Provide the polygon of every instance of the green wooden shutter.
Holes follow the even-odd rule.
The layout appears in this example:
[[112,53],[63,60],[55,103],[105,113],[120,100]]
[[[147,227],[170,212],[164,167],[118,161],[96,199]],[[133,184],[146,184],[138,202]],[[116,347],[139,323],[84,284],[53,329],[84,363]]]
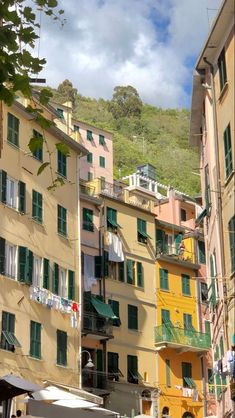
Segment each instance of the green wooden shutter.
[[131,329],[138,330],[138,309],[137,307],[132,305],[128,305],[128,328]]
[[199,263],[204,264],[206,263],[205,248],[205,243],[202,241],[198,241],[199,258]]
[[159,229],[157,229],[156,232],[156,246],[157,254],[160,253],[164,252],[165,250],[165,232],[163,230]]
[[170,376],[170,371],[171,369],[170,364],[170,360],[168,359],[165,360],[166,364],[166,385],[167,387],[171,387]]
[[18,208],[19,212],[24,213],[26,212],[26,192],[25,183],[21,181],[18,182],[18,187],[19,203]]
[[75,298],[75,275],[74,271],[69,270],[68,275],[68,299],[74,300]]
[[18,266],[18,280],[22,282],[27,282],[27,248],[22,246],[19,246]]
[[93,210],[87,208],[83,208],[83,229],[85,230],[92,231],[90,232],[94,231],[93,218]]
[[58,150],[57,153],[57,161],[58,165],[57,168],[58,174],[59,174],[66,178],[67,176],[67,157],[62,152]]
[[35,150],[33,152],[33,157],[40,161],[41,163],[43,160],[43,135],[37,131],[35,130],[33,130],[33,137],[36,141],[37,146]]
[[41,324],[34,321],[30,321],[30,356],[41,359]]
[[222,90],[224,86],[227,81],[226,63],[225,54],[225,49],[223,49],[218,59],[219,78],[220,80],[220,90]]
[[49,289],[50,285],[50,263],[48,259],[44,258],[43,263],[43,286],[45,289]]
[[100,167],[105,168],[105,157],[101,156],[99,158]]
[[190,276],[183,274],[181,275],[182,287],[182,291],[183,295],[191,295],[190,286]]
[[122,282],[126,281],[125,280],[124,266],[124,262],[119,262],[118,265],[118,280]]
[[66,236],[67,234],[67,210],[63,207],[59,205],[57,205],[57,225],[58,233],[64,235],[62,236]]
[[176,254],[179,254],[180,246],[180,244],[182,240],[182,234],[175,234],[174,238],[175,242]]
[[113,326],[120,326],[121,324],[120,318],[119,315],[119,302],[112,299],[109,299],[108,302],[112,308],[112,309],[114,313],[117,317],[117,319],[114,319],[112,320]]
[[106,251],[104,251],[103,259],[104,267],[104,277],[108,277],[109,273],[109,253]]
[[206,164],[204,172],[205,180],[205,200],[206,206],[207,214],[208,216],[210,212],[211,202],[211,194],[210,190],[209,175],[209,166],[207,165]]
[[213,257],[214,256],[210,255],[210,266],[211,282],[211,286],[209,288],[211,287],[211,292],[210,301],[213,307],[214,306],[216,305],[216,288],[215,279],[214,262]]
[[90,153],[88,154],[87,155],[87,162],[92,163],[93,161],[93,155],[94,154]]
[[53,277],[52,290],[53,293],[58,295],[59,289],[59,267],[57,263],[54,263]]
[[34,190],[33,189],[32,196],[32,216],[36,221],[41,223],[42,221],[43,214],[42,211],[43,211],[42,202],[43,201],[42,194]]
[[1,237],[0,238],[0,274],[4,275],[5,273],[5,239]]
[[97,278],[101,278],[102,276],[102,257],[100,256],[95,256],[95,277]]
[[144,287],[143,272],[143,267],[141,262],[137,262],[137,286],[140,287]]
[[110,352],[108,352],[108,373],[112,374],[113,373],[118,373],[119,367],[119,357],[118,353]]
[[228,224],[229,238],[230,249],[231,267],[231,272],[232,274],[235,270],[235,214],[230,220]]
[[57,330],[57,364],[66,366],[67,364],[67,333],[63,331],[59,330]]
[[8,133],[7,140],[11,143],[18,147],[19,145],[19,119],[10,113],[8,113]]
[[128,355],[127,358],[127,368],[128,382],[138,384],[138,361],[137,356]]
[[34,260],[33,253],[32,251],[27,249],[27,260],[26,264],[27,272],[26,280],[28,284],[32,284],[33,272],[33,266]]
[[127,277],[127,283],[132,284],[134,283],[133,270],[133,261],[129,259],[126,260]]
[[232,173],[233,167],[232,153],[231,140],[231,134],[230,123],[225,130],[224,133],[224,145],[225,163],[225,169],[226,179]]
[[169,290],[168,272],[168,270],[164,269],[162,269],[160,268],[159,270],[160,274],[160,288],[163,290]]
[[7,180],[7,174],[4,170],[0,170],[0,199],[2,203],[6,203],[6,196]]
[[205,333],[209,335],[211,339],[211,332],[210,321],[205,321]]
[[190,363],[182,362],[182,373],[183,383],[183,387],[189,387],[189,384],[187,380],[188,378],[191,379],[192,377],[192,364]]
[[170,322],[170,311],[165,309],[163,309],[161,310],[162,324],[169,324]]
[[224,355],[224,347],[223,336],[221,336],[220,339],[220,357],[221,359]]

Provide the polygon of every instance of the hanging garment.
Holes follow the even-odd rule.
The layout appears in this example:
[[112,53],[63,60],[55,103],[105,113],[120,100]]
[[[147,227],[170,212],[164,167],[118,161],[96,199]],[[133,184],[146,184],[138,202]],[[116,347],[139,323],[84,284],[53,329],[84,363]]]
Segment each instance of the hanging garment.
[[192,397],[192,390],[191,388],[183,387],[182,390],[183,397]]
[[94,256],[84,254],[84,291],[91,291],[93,285],[97,284],[97,281],[95,277],[95,271]]
[[71,312],[70,321],[71,319],[71,327],[73,328],[77,328],[78,324],[77,320],[77,316],[76,312]]
[[194,402],[198,402],[199,396],[198,395],[198,391],[195,387],[193,390],[192,388],[192,401]]
[[111,232],[109,232],[109,260],[115,262],[123,262],[124,260],[124,256],[123,252],[121,239],[115,234]]

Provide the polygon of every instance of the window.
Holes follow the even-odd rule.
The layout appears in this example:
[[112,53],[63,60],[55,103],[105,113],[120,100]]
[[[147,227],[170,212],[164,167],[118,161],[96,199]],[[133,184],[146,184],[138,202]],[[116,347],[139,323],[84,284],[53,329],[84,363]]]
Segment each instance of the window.
[[181,221],[186,221],[187,217],[186,219],[186,210],[181,208],[180,213]]
[[92,172],[88,172],[88,181],[92,181],[93,179],[93,173]]
[[17,264],[17,248],[15,245],[8,243],[6,243],[5,250],[5,256],[6,254],[5,263],[5,275],[11,278],[16,278]]
[[121,323],[119,315],[119,302],[114,300],[109,299],[108,302],[112,308],[113,311],[117,318],[118,319],[113,319],[112,322],[113,322],[113,326],[117,326],[118,328],[121,324]]
[[198,241],[198,248],[199,262],[200,264],[204,264],[206,263],[205,250],[205,243],[202,241]]
[[92,141],[93,139],[93,134],[91,130],[87,130],[87,140]]
[[43,288],[48,289],[50,288],[50,263],[48,259],[44,258],[43,263]]
[[100,167],[106,168],[105,167],[105,157],[101,156],[99,158],[99,163]]
[[167,387],[171,387],[170,376],[170,360],[168,359],[165,360],[166,366],[166,385]]
[[214,394],[215,392],[214,379],[213,370],[211,369],[207,369],[207,373],[209,394]]
[[118,262],[118,280],[122,282],[126,281],[125,280],[124,264],[124,262]]
[[232,173],[233,169],[232,152],[231,139],[231,132],[230,123],[225,130],[224,133],[224,145],[225,163],[225,173],[227,179],[231,173]]
[[42,277],[43,271],[42,272],[43,267],[42,258],[35,255],[34,254],[33,263],[33,285],[38,287],[41,288],[42,281]]
[[63,119],[64,117],[64,113],[63,109],[59,108],[57,108],[57,115],[59,119]]
[[31,321],[30,322],[30,356],[36,358],[40,359],[41,357],[41,324],[37,322]]
[[183,316],[184,324],[184,328],[185,332],[184,330],[185,335],[190,337],[194,335],[194,328],[192,322],[192,315],[190,314],[185,314],[184,312]]
[[191,295],[190,284],[190,276],[183,274],[181,275],[182,287],[182,294],[185,295],[189,296]]
[[134,284],[134,261],[129,259],[127,259],[126,262],[126,267],[127,279],[127,283],[132,284]]
[[16,209],[18,205],[16,204],[18,204],[17,199],[18,201],[18,182],[12,178],[7,175],[6,182],[6,204],[11,207]]
[[160,277],[160,289],[163,290],[169,290],[168,274],[168,270],[164,269],[159,268],[161,269],[159,269]]
[[182,362],[182,371],[183,387],[187,387],[191,388],[195,387],[195,384],[192,378],[192,364],[190,363]]
[[161,310],[162,324],[167,325],[165,324],[169,324],[171,323],[170,318],[170,311],[165,309],[163,309]]
[[93,161],[93,155],[94,154],[91,153],[87,154],[87,161],[88,163],[92,163]]
[[103,135],[99,135],[99,144],[103,146],[105,145],[105,137]]
[[134,330],[138,330],[138,309],[137,307],[132,305],[128,305],[128,328]]
[[67,279],[67,273],[66,269],[59,267],[59,279],[58,294],[63,298],[67,298],[68,296]]
[[74,132],[79,132],[80,128],[78,125],[74,125]]
[[67,176],[67,159],[66,155],[65,155],[59,150],[57,150],[57,170],[60,175],[66,178]]
[[87,208],[83,208],[83,229],[89,231],[93,232],[94,231],[93,216],[93,210]]
[[10,113],[8,113],[8,131],[7,138],[8,142],[18,147],[19,145],[19,119]]
[[200,290],[201,298],[201,302],[205,302],[204,303],[208,301],[208,288],[207,283],[203,282],[200,282]]
[[69,270],[68,273],[68,299],[73,300],[75,299],[75,275],[74,271]]
[[225,49],[223,49],[218,59],[219,78],[220,82],[220,90],[222,90],[224,86],[227,81],[226,66],[225,53]]
[[145,244],[147,243],[147,239],[150,238],[148,234],[147,235],[146,225],[146,221],[138,218],[137,221],[137,238],[138,242],[145,243]]
[[143,288],[144,286],[143,269],[142,263],[140,262],[135,263],[137,264],[137,286]]
[[58,295],[59,293],[59,267],[57,263],[54,263],[53,276],[52,287],[52,291],[53,293]]
[[210,189],[209,174],[209,167],[207,164],[205,167],[205,173],[204,171],[205,179],[205,202],[206,204],[207,216],[209,216],[210,209],[211,205],[211,193]]
[[41,162],[43,161],[43,135],[35,130],[33,130],[33,137],[36,141],[37,146],[33,153],[33,157],[35,158]]
[[6,350],[9,351],[14,351],[16,346],[17,347],[21,347],[20,343],[19,342],[15,336],[15,315],[11,313],[2,311],[2,326],[1,341],[1,345],[0,343],[1,348]]
[[119,357],[118,353],[110,352],[108,352],[108,369],[109,379],[117,381],[119,381]]
[[235,270],[235,214],[230,220],[228,224],[229,238],[230,249],[231,267],[231,272],[232,274]]
[[33,263],[34,259],[32,251],[25,247],[19,246],[18,249],[18,281],[23,282],[28,284],[32,284],[33,270]]
[[64,236],[68,235],[67,234],[67,210],[63,207],[59,205],[57,207],[57,229],[58,233]]
[[66,366],[67,364],[67,333],[63,331],[59,330],[57,330],[57,365],[61,365]]
[[127,358],[127,373],[128,379],[127,379],[129,383],[138,384],[139,380],[138,369],[138,360],[137,356],[128,355]]
[[120,229],[120,225],[117,222],[117,210],[113,209],[114,208],[107,207],[107,228],[112,230],[112,231],[117,229],[119,227]]
[[42,194],[33,190],[32,193],[32,215],[33,219],[40,223],[42,223],[43,215],[43,199]]

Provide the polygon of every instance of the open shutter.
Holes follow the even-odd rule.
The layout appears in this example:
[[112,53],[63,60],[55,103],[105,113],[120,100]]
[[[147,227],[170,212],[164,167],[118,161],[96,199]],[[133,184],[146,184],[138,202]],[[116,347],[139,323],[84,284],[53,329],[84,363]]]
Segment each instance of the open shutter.
[[52,292],[58,295],[59,289],[59,267],[57,263],[54,263],[53,278],[52,288]]
[[104,251],[103,259],[104,265],[104,277],[108,277],[109,273],[109,263],[108,252],[106,251]]
[[180,244],[182,240],[182,234],[176,234],[174,238],[175,238],[175,242],[176,254],[179,254]]
[[160,288],[164,290],[169,290],[168,275],[168,270],[164,269],[160,269]]
[[101,278],[102,276],[102,257],[100,256],[95,256],[95,277],[97,278]]
[[27,271],[26,276],[26,280],[28,284],[32,284],[33,270],[33,262],[34,264],[33,252],[29,250],[27,250],[27,258],[26,265]]
[[118,277],[119,281],[124,282],[125,278],[124,269],[124,262],[119,262],[118,265]]
[[142,287],[144,286],[143,279],[143,267],[141,262],[137,262],[137,285],[138,287]]
[[74,300],[75,296],[75,275],[74,271],[69,270],[68,275],[68,299]]
[[45,258],[44,259],[43,264],[44,262],[43,271],[43,286],[45,289],[49,289],[49,284],[50,286],[49,280],[50,282],[50,278],[49,275],[50,277],[49,271],[50,273],[50,267],[49,260]]
[[6,203],[6,196],[7,180],[7,174],[4,170],[0,170],[0,199],[2,203]]
[[133,284],[134,280],[133,275],[133,261],[129,259],[128,258],[126,262],[127,274],[127,283],[132,284]]
[[164,252],[165,248],[165,232],[163,230],[159,229],[157,229],[156,232],[156,247],[157,253],[161,253]]
[[1,237],[0,238],[0,274],[4,275],[5,273],[5,239]]
[[19,181],[18,184],[18,190],[19,200],[19,204],[18,208],[19,212],[24,213],[26,212],[26,208],[25,191],[25,183],[21,181]]
[[22,282],[26,282],[27,280],[27,248],[25,247],[19,246],[19,250],[18,267],[18,280]]

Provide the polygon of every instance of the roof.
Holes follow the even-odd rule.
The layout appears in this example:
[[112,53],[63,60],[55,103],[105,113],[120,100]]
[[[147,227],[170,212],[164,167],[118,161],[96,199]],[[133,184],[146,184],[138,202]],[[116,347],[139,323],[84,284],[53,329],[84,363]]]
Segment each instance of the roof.
[[[66,134],[61,130],[55,126],[51,126],[51,127],[46,129],[46,131],[50,133],[61,141],[67,145],[77,153],[83,155],[83,156],[88,154],[89,152],[86,148]],[[17,108],[15,109],[20,112],[27,120],[34,120],[36,116],[32,113],[27,112],[26,108],[20,103],[16,100],[13,105],[13,108]],[[35,121],[37,124],[36,120]]]
[[94,125],[92,125],[84,121],[72,118],[72,123],[76,125],[77,124],[78,126],[80,122],[81,123],[87,126],[87,127],[94,128],[101,132],[106,133],[113,136],[113,133],[102,128],[100,128]]

